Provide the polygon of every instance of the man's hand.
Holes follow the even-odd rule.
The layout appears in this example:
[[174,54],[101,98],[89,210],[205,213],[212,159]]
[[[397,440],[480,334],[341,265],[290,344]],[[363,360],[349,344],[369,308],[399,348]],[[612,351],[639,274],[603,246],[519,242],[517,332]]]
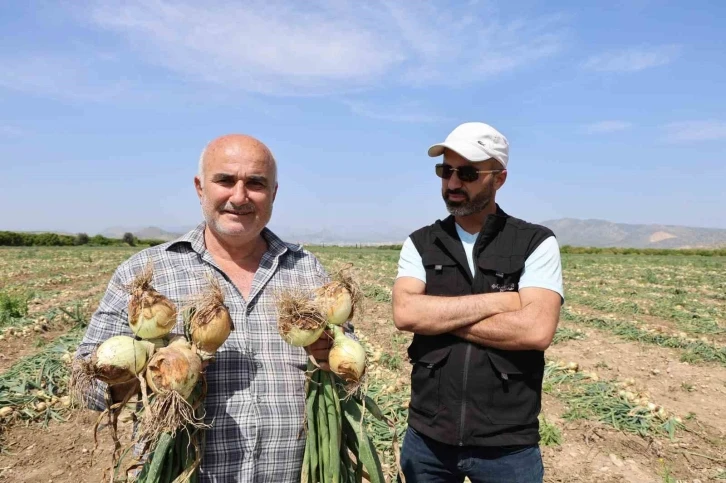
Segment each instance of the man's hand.
[[330,370],[328,362],[328,358],[331,346],[332,346],[332,339],[327,330],[323,332],[318,340],[312,344],[306,347],[306,351],[314,357],[321,369],[328,371]]
[[127,395],[132,391],[136,394],[136,393],[140,392],[140,384],[139,379],[135,378],[128,382],[114,385],[110,387],[111,391],[111,398],[113,403],[117,403],[122,402]]

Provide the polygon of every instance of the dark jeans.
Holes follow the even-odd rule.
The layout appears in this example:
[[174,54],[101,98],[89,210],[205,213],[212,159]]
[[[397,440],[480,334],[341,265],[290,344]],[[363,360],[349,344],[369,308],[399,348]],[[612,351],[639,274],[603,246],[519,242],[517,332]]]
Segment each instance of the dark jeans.
[[461,447],[448,445],[435,441],[409,427],[405,436],[401,452],[401,465],[407,483],[462,483],[467,476],[473,483],[542,483],[544,470],[539,446],[509,447]]

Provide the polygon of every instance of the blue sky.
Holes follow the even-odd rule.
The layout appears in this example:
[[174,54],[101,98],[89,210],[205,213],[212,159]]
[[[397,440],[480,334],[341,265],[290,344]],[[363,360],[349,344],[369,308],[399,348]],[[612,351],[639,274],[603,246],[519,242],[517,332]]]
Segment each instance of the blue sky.
[[325,229],[342,233],[389,231],[397,238],[446,214],[427,149],[461,122],[484,121],[501,130],[510,141],[509,179],[497,197],[504,210],[532,222],[561,217],[596,218],[629,223],[657,223],[726,228],[726,95],[726,39],[722,19],[726,17],[726,2],[606,1],[427,2],[419,1],[210,2],[133,0],[121,2],[3,2],[0,8],[0,165],[2,169],[0,229],[98,232],[110,226],[192,227],[202,217],[192,183],[201,149],[211,138],[234,131],[254,135],[270,146],[279,162],[280,188],[271,227],[287,232]]

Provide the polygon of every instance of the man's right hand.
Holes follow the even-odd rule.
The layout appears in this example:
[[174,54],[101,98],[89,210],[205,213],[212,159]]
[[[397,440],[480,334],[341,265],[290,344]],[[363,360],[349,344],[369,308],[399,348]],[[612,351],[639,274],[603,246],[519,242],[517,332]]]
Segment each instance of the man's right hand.
[[136,378],[128,382],[114,385],[110,387],[112,402],[117,403],[122,402],[129,392],[133,390],[135,394],[140,392],[140,381]]

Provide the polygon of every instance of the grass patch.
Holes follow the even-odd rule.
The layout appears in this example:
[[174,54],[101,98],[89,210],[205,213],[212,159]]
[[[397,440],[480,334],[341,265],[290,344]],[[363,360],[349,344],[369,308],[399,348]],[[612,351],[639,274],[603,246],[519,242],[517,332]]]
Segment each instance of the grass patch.
[[[63,421],[62,414],[68,410],[58,402],[58,398],[67,395],[67,383],[69,375],[69,365],[62,360],[64,354],[74,351],[82,338],[84,332],[76,330],[59,338],[40,352],[34,355],[19,360],[5,372],[0,375],[0,407],[10,407],[14,410],[11,420],[33,420],[38,421],[45,426],[52,419]],[[44,403],[46,407],[39,409],[38,403]],[[7,418],[0,425],[8,423]]]
[[621,431],[637,434],[641,436],[656,435],[666,435],[673,440],[677,429],[682,428],[682,424],[677,422],[673,417],[662,418],[653,411],[629,401],[619,395],[620,390],[613,381],[596,381],[579,372],[570,371],[556,364],[550,362],[546,365],[543,386],[543,391],[554,395],[565,402],[569,409],[561,416],[568,420],[587,419],[599,421]]
[[581,324],[610,332],[626,340],[635,341],[670,348],[680,349],[684,351],[680,361],[692,363],[713,362],[726,366],[726,347],[719,347],[700,341],[691,341],[684,338],[649,332],[636,326],[629,322],[614,320],[606,320],[594,317],[578,317],[566,310],[562,312],[565,319]]
[[562,442],[562,434],[558,427],[553,423],[549,422],[542,413],[539,417],[539,424],[540,444],[544,446],[559,446]]
[[386,303],[390,303],[392,300],[392,295],[390,290],[385,288],[378,285],[370,284],[363,284],[362,289],[364,294],[366,298],[373,300],[377,302]]
[[553,344],[558,344],[570,340],[580,340],[585,338],[587,336],[581,330],[562,327],[559,327],[556,331],[555,335],[553,339]]
[[[378,378],[369,380],[367,393],[378,405],[387,421],[382,421],[375,418],[367,411],[365,415],[366,431],[379,453],[384,473],[388,477],[395,478],[397,474],[397,460],[407,427],[408,407],[408,402],[410,398],[410,388],[406,386],[387,386],[385,392],[381,392],[384,386]],[[396,387],[392,392],[389,387]]]
[[29,294],[20,294],[13,295],[4,292],[0,292],[0,327],[14,324],[17,320],[24,319],[28,314],[28,303],[33,296]]
[[393,371],[398,371],[403,367],[403,363],[402,359],[400,355],[395,353],[385,353],[381,355],[380,362],[381,365]]

